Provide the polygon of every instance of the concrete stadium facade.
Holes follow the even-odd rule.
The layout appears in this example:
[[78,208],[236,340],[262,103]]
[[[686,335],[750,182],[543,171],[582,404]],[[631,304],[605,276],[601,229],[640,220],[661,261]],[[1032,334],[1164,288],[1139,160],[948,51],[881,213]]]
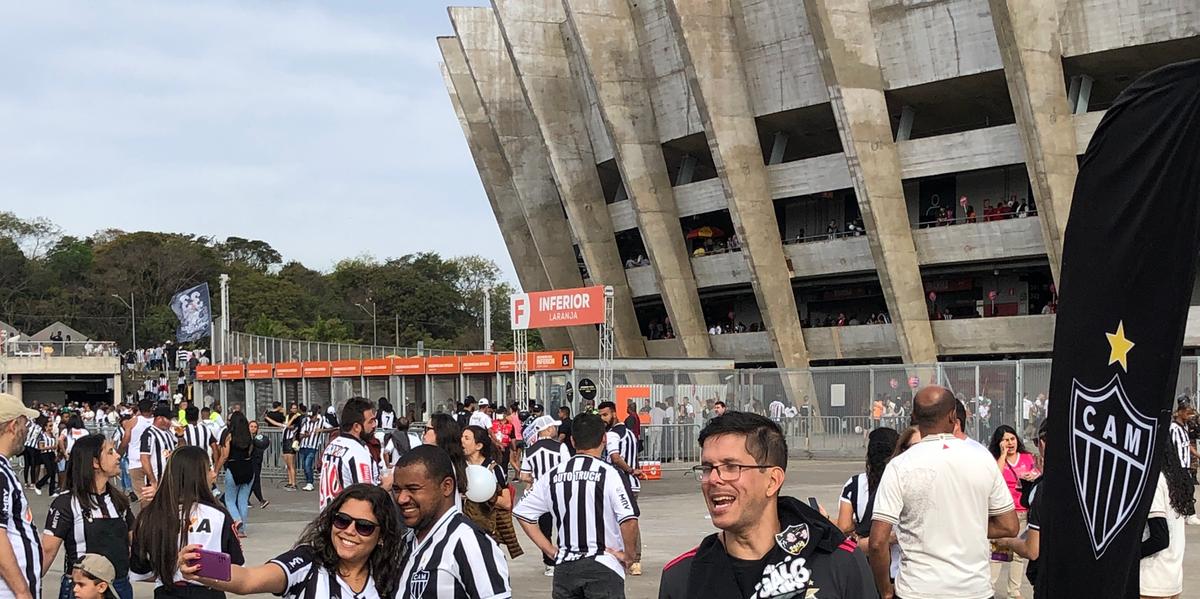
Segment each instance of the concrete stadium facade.
[[[916,363],[1048,354],[1052,346],[1054,287],[1079,159],[1108,104],[1137,76],[1171,62],[1200,56],[1200,5],[1191,0],[755,0],[493,0],[491,7],[449,8],[454,35],[439,39],[446,85],[523,288],[530,291],[600,283],[614,286],[616,353],[624,357],[717,358],[789,368],[871,362]],[[596,355],[594,329],[543,330],[545,345]],[[1188,347],[1200,347],[1200,310],[1186,334]],[[985,212],[984,205],[1010,200],[1019,210]]]

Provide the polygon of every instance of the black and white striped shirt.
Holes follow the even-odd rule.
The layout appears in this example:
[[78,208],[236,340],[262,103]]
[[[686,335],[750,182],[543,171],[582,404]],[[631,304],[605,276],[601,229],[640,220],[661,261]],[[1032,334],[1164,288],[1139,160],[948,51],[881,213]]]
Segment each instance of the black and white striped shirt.
[[[636,435],[622,423],[617,423],[606,434],[606,453],[611,463],[611,456],[615,454],[619,455],[629,468],[636,472],[638,468],[637,456],[638,450],[638,441]],[[633,493],[640,492],[640,480],[632,474],[622,472]]]
[[559,549],[556,559],[557,564],[589,557],[608,567],[624,578],[624,567],[605,549],[624,550],[624,543],[619,524],[636,517],[633,504],[619,471],[603,460],[584,454],[577,454],[534,483],[532,491],[513,509],[513,515],[525,522],[536,523],[543,514],[552,513],[556,530],[556,544]]
[[[379,595],[373,575],[369,576],[362,590],[357,593],[336,573],[318,563],[311,546],[302,545],[276,557],[269,562],[277,565],[283,570],[287,580],[286,589],[281,596],[285,599],[391,599],[383,598]],[[402,595],[397,599],[407,599],[407,595]],[[337,584],[331,586],[330,582],[335,579]]]
[[35,421],[31,419],[28,421],[27,428],[27,434],[25,444],[26,447],[31,447],[36,449],[41,434],[43,430],[42,426],[37,425]]
[[1186,469],[1190,468],[1191,464],[1190,439],[1186,429],[1181,425],[1175,422],[1171,422],[1170,427],[1170,437],[1176,449],[1181,465]]
[[187,425],[184,429],[184,433],[182,439],[182,444],[195,446],[203,448],[209,455],[210,461],[212,458],[212,444],[216,443],[217,439],[209,427],[200,423],[193,423]]
[[134,517],[127,505],[122,513],[108,492],[91,496],[93,502],[85,509],[72,493],[59,495],[52,501],[47,516],[44,534],[60,538],[66,551],[66,564],[73,564],[85,553],[95,553],[106,556],[114,566],[117,579],[126,577],[128,569],[129,534],[133,527]]
[[534,481],[540,480],[543,476],[557,467],[564,461],[570,459],[570,454],[565,445],[556,440],[545,438],[541,438],[527,449],[521,464],[521,472],[530,474]]
[[498,545],[455,507],[451,507],[438,520],[423,540],[418,541],[412,528],[407,532],[405,539],[409,556],[401,576],[396,599],[506,599],[512,597],[507,562]]
[[330,442],[321,457],[321,468],[318,489],[319,505],[322,509],[346,488],[356,483],[380,484],[380,476],[378,464],[374,461],[367,446],[360,440],[343,433]]
[[[41,540],[33,520],[33,515],[19,479],[15,475],[7,458],[0,454],[0,525],[4,528],[15,555],[18,568],[23,575],[33,597],[41,597],[41,578],[42,556]],[[13,593],[4,580],[0,578],[0,597],[12,597]]]
[[300,430],[301,434],[300,441],[300,448],[318,450],[322,448],[324,435],[317,432],[327,427],[324,417],[318,417],[316,418],[308,417],[303,420]]
[[162,430],[155,426],[150,426],[142,434],[139,445],[141,455],[149,457],[150,466],[156,481],[160,480],[168,459],[178,444],[177,439],[172,430]]

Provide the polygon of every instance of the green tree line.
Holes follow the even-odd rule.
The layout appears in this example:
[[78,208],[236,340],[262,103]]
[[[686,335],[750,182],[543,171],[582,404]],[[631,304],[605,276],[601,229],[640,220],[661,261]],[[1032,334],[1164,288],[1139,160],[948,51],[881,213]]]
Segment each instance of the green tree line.
[[210,285],[215,316],[219,311],[219,274],[229,274],[231,330],[263,335],[326,342],[372,343],[372,318],[355,304],[376,308],[379,345],[415,346],[420,340],[429,348],[480,349],[483,342],[484,290],[491,287],[492,333],[498,350],[512,347],[507,303],[514,287],[502,279],[496,263],[479,255],[446,259],[431,251],[382,260],[368,256],[343,259],[329,273],[313,270],[296,261],[283,262],[282,256],[265,241],[232,237],[223,240],[188,234],[105,229],[83,239],[63,234],[55,224],[44,219],[23,219],[10,212],[0,212],[0,319],[31,335],[58,320],[97,340],[114,340],[124,347],[131,347],[130,311],[115,295],[129,301],[131,294],[136,307],[138,344],[146,346],[173,339],[177,321],[168,304],[174,293],[205,281]]

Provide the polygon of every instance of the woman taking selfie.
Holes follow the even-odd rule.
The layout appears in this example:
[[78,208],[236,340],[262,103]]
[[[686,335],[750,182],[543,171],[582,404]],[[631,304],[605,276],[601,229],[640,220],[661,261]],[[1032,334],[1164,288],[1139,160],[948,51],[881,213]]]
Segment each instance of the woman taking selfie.
[[243,564],[244,560],[240,544],[233,531],[232,518],[223,506],[212,496],[211,487],[216,477],[205,449],[194,446],[182,446],[173,452],[166,465],[161,482],[149,504],[143,507],[135,522],[130,559],[131,580],[156,581],[155,598],[204,599],[221,599],[224,593],[207,589],[185,579],[177,567],[180,548],[193,547],[228,555],[233,564]]
[[[120,474],[120,458],[113,441],[100,434],[91,434],[74,441],[68,468],[72,478],[68,482],[70,491],[54,498],[48,511],[42,545],[42,576],[47,574],[61,547],[65,547],[65,564],[74,564],[87,553],[104,555],[110,562],[114,570],[113,588],[120,599],[132,599],[132,590],[128,579],[130,534],[134,523],[128,495],[113,486],[109,481]],[[64,574],[58,598],[65,599],[73,598],[71,573]]]
[[403,527],[393,498],[383,488],[361,483],[350,486],[332,500],[302,534],[295,548],[260,566],[248,567],[232,566],[228,582],[205,577],[198,545],[189,545],[178,552],[177,561],[183,576],[192,582],[239,595],[270,593],[289,599],[391,599],[396,592],[396,585],[404,560]]

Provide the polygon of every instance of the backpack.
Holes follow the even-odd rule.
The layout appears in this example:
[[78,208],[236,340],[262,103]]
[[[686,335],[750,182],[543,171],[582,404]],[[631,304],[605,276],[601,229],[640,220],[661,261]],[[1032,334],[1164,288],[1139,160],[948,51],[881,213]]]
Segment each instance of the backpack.
[[398,457],[403,456],[407,451],[411,449],[410,442],[407,431],[402,431],[398,429],[393,429],[389,434]]

